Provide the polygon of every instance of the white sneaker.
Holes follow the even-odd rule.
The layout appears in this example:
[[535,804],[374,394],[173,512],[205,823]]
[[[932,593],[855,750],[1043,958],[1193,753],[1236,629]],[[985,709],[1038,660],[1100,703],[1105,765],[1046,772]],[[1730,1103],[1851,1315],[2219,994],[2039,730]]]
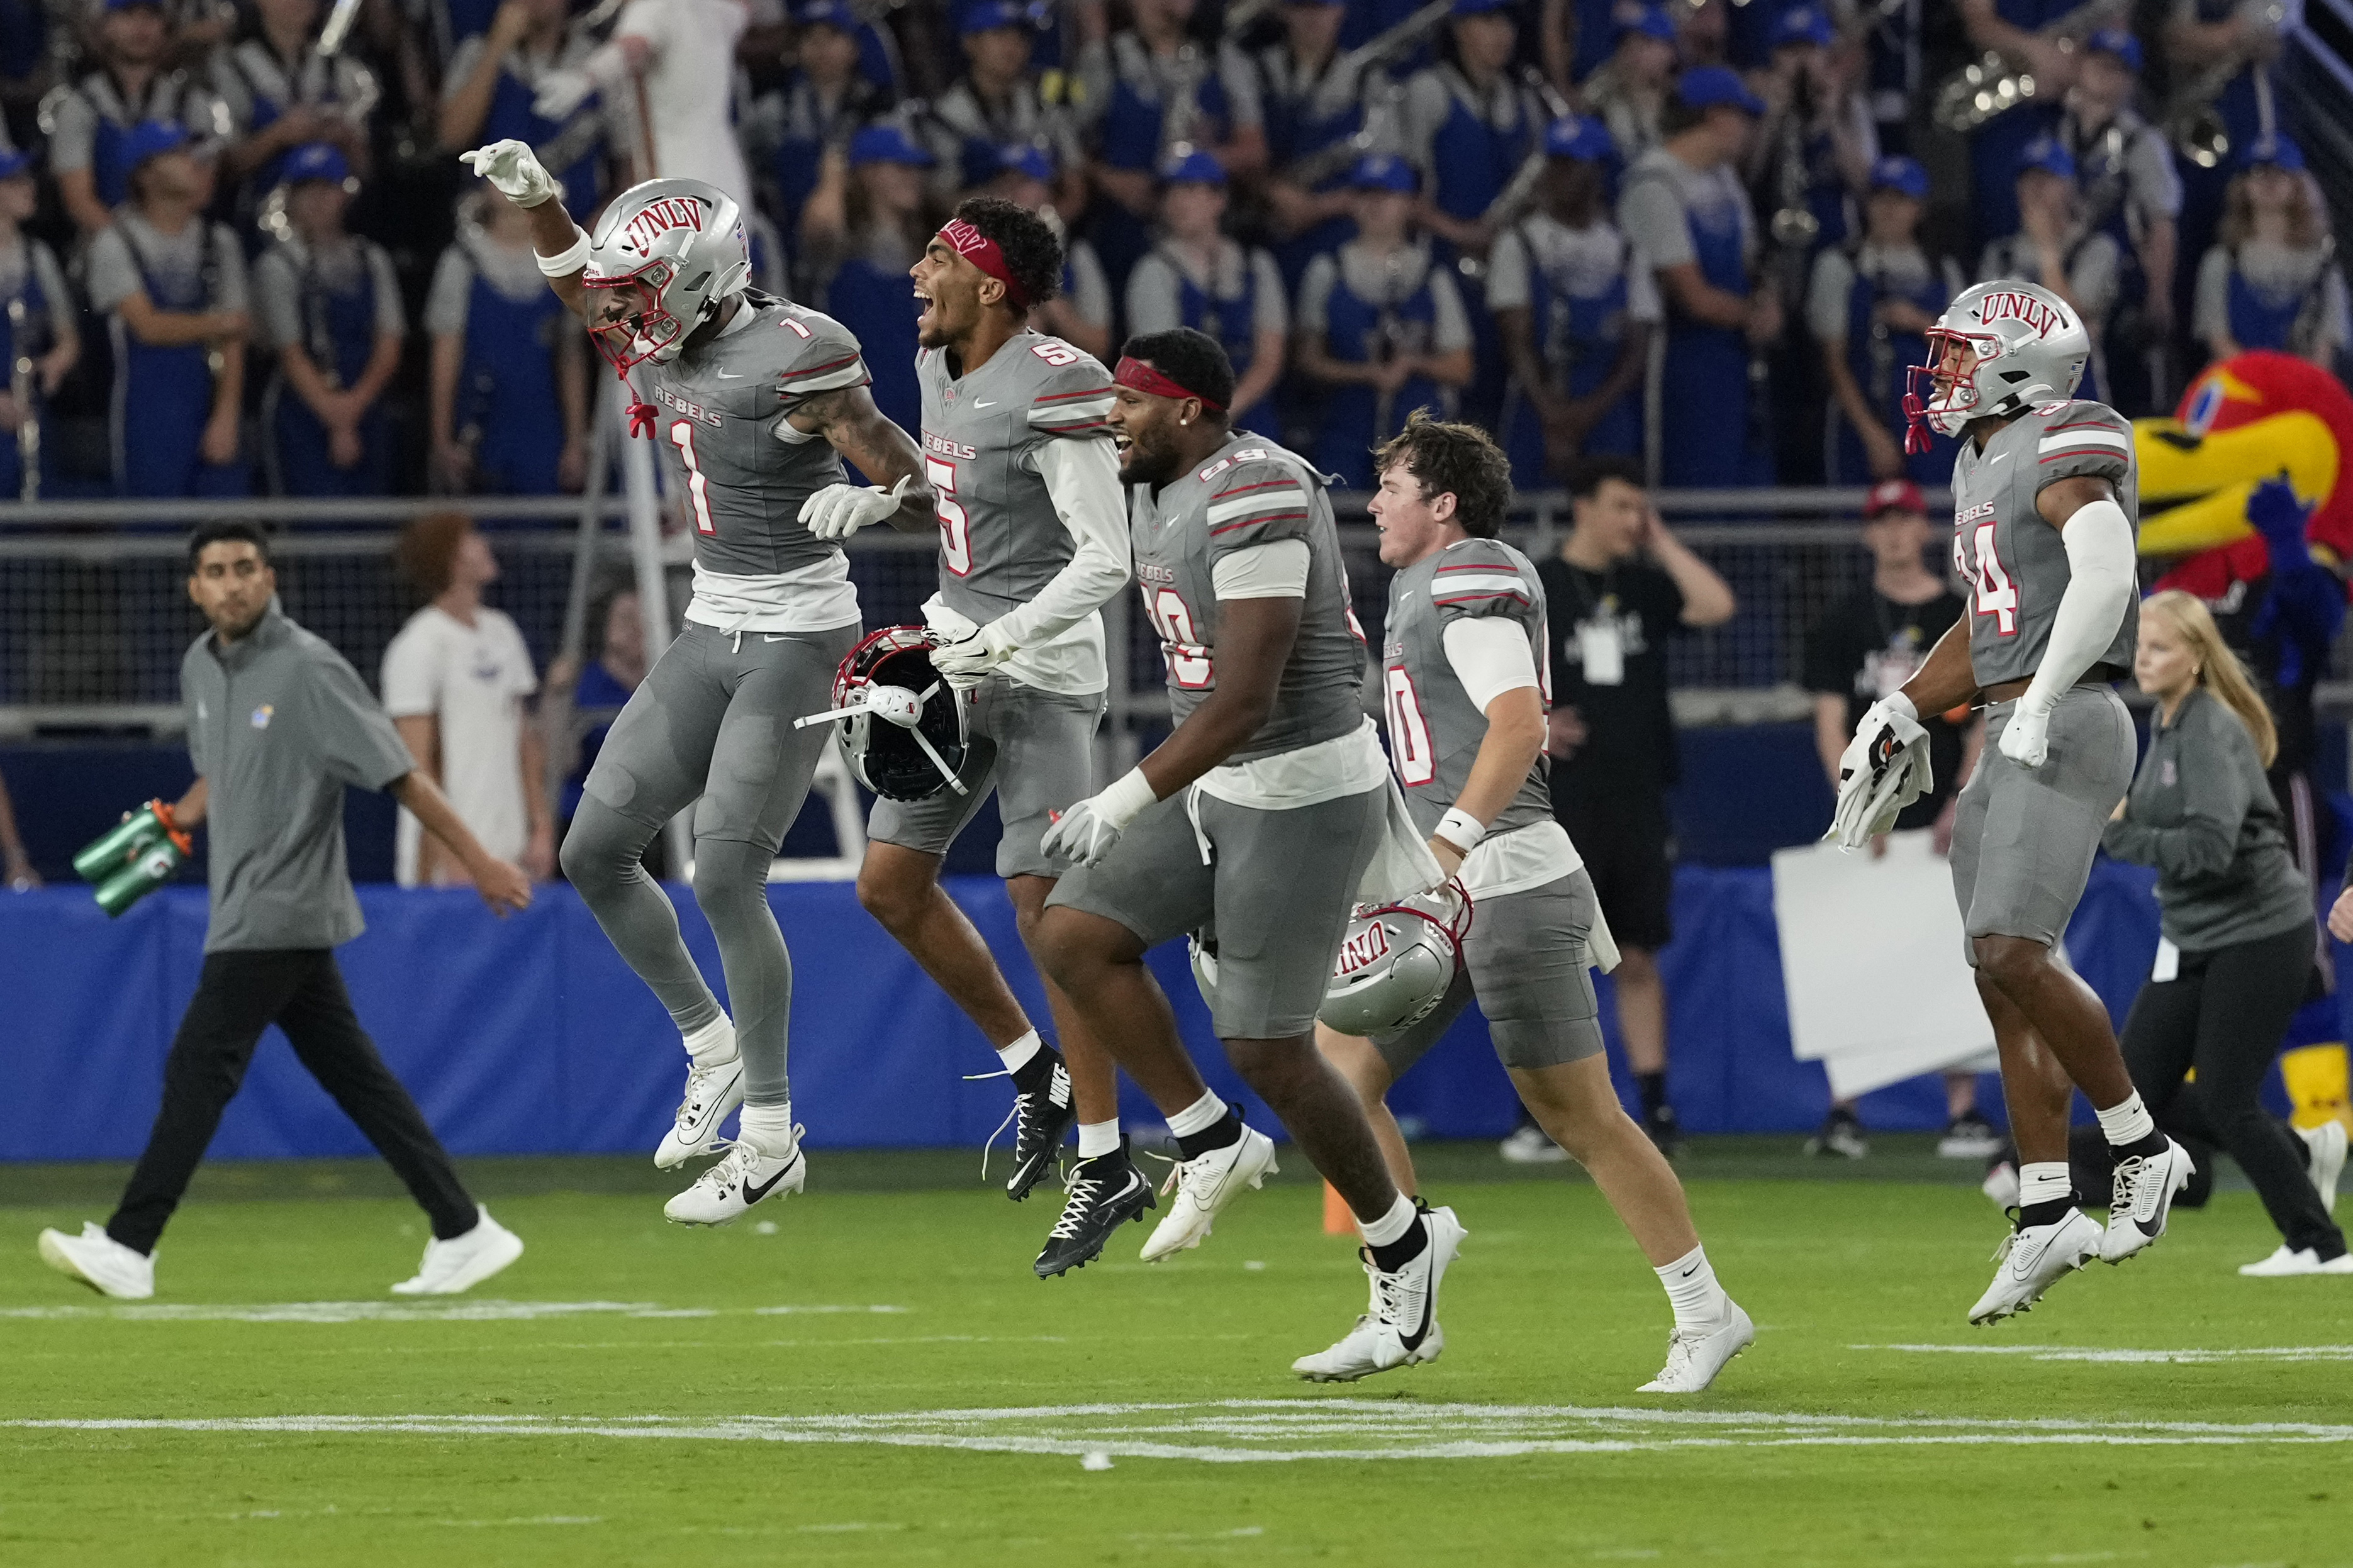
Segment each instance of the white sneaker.
[[144,1300],[153,1296],[153,1258],[115,1241],[100,1224],[86,1221],[80,1237],[71,1237],[52,1228],[42,1229],[37,1241],[39,1256],[50,1267],[108,1297],[123,1300]]
[[799,1148],[804,1128],[797,1124],[792,1130],[791,1145],[783,1154],[771,1157],[741,1139],[730,1145],[727,1156],[706,1171],[690,1188],[671,1198],[663,1209],[667,1219],[682,1224],[715,1226],[731,1223],[754,1205],[777,1193],[797,1194],[803,1190],[808,1165]]
[[1176,1192],[1169,1215],[1159,1223],[1141,1250],[1142,1260],[1154,1263],[1182,1250],[1198,1247],[1212,1231],[1215,1217],[1246,1188],[1261,1187],[1265,1176],[1278,1170],[1275,1147],[1266,1135],[1242,1124],[1238,1142],[1177,1163],[1171,1176]]
[[732,1051],[723,1059],[691,1057],[683,1096],[675,1112],[673,1126],[665,1132],[653,1160],[658,1168],[671,1169],[692,1158],[716,1152],[722,1142],[718,1130],[727,1116],[744,1102],[744,1067],[740,1057]]
[[428,1240],[417,1276],[390,1287],[392,1293],[403,1295],[458,1295],[502,1270],[522,1256],[525,1248],[522,1239],[494,1220],[480,1205],[478,1224],[457,1238]]
[[1467,1233],[1450,1207],[1428,1210],[1420,1216],[1428,1241],[1421,1252],[1394,1274],[1377,1268],[1369,1247],[1361,1250],[1371,1289],[1368,1308],[1344,1338],[1322,1352],[1296,1359],[1292,1369],[1303,1379],[1319,1382],[1348,1382],[1396,1367],[1434,1361],[1443,1352],[1444,1339],[1436,1316],[1437,1292],[1446,1268],[1453,1261]]
[[2173,1198],[2189,1184],[2192,1161],[2179,1144],[2168,1138],[2165,1151],[2158,1155],[2124,1158],[2116,1166],[2110,1215],[2099,1249],[2104,1261],[2117,1265],[2148,1247],[2164,1233]]
[[1969,1312],[1970,1323],[1989,1323],[2030,1310],[2059,1278],[2082,1267],[2101,1253],[2102,1227],[2078,1209],[2071,1206],[2060,1219],[2049,1225],[2016,1230],[2005,1237],[1993,1258],[2000,1266],[1992,1283]]
[[1556,1163],[1567,1162],[1571,1156],[1534,1123],[1525,1123],[1518,1127],[1498,1144],[1498,1153],[1507,1163],[1521,1164]]
[[2237,1272],[2243,1277],[2270,1278],[2334,1274],[2353,1274],[2353,1253],[2345,1254],[2326,1262],[2321,1261],[2313,1248],[2293,1250],[2283,1243],[2271,1256],[2258,1262],[2239,1267]]
[[1724,1366],[1753,1342],[1756,1334],[1753,1321],[1737,1304],[1727,1300],[1728,1313],[1715,1326],[1706,1329],[1677,1329],[1671,1336],[1666,1363],[1657,1376],[1636,1391],[1645,1393],[1695,1394],[1705,1390]]
[[2338,1184],[2348,1158],[2348,1136],[2344,1123],[2333,1118],[2315,1128],[2295,1130],[2308,1148],[2308,1175],[2319,1195],[2326,1212],[2334,1215]]

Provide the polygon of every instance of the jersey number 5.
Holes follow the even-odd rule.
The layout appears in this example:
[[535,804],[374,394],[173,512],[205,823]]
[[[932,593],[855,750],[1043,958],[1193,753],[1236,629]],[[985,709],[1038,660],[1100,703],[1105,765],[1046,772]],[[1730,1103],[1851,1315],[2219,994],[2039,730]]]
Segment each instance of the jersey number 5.
[[1386,668],[1386,697],[1392,759],[1401,783],[1409,786],[1429,784],[1435,776],[1435,758],[1426,721],[1420,710],[1417,693],[1407,670],[1399,666]]
[[935,493],[935,514],[942,531],[943,559],[949,571],[957,576],[968,575],[972,568],[968,517],[965,508],[955,499],[955,468],[952,462],[935,458],[925,458],[926,476]]
[[1976,614],[1996,616],[1998,634],[2006,637],[2016,636],[2020,593],[2002,567],[1996,550],[1996,524],[1989,522],[1979,525],[1975,532],[1974,566],[1961,549],[1960,537],[1957,532],[1955,547],[1956,563],[1960,574],[1974,588],[1974,607]]
[[1161,640],[1170,679],[1184,689],[1204,689],[1214,682],[1214,662],[1208,649],[1199,643],[1189,607],[1174,589],[1163,588],[1146,597],[1145,604],[1148,616]]
[[715,535],[717,530],[708,503],[706,478],[701,469],[693,444],[693,424],[680,418],[670,425],[668,434],[671,444],[678,449],[688,478],[688,489],[698,532],[707,536]]

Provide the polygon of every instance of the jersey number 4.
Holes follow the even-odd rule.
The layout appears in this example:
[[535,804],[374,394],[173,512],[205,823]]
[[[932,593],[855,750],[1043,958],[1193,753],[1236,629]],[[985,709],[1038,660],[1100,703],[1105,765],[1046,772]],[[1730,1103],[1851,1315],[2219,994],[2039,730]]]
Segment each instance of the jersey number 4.
[[708,536],[716,535],[717,530],[708,503],[706,477],[701,469],[693,444],[694,426],[690,420],[681,419],[670,422],[668,432],[669,439],[678,450],[688,477],[688,489],[698,533]]
[[1205,689],[1214,683],[1214,663],[1208,649],[1199,642],[1190,608],[1174,589],[1162,588],[1145,597],[1146,614],[1161,640],[1170,679],[1184,689]]
[[1974,552],[1964,552],[1961,534],[1956,532],[1954,552],[1957,573],[1972,586],[1975,614],[1996,616],[1998,634],[2006,637],[2016,635],[2020,592],[2000,563],[1996,548],[1996,524],[1988,521],[1977,527]]

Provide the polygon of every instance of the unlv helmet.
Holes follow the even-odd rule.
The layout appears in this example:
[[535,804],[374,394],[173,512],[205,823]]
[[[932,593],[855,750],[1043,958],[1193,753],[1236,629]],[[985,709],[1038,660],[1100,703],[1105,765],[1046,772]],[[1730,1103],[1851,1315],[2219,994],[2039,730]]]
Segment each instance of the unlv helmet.
[[592,235],[584,284],[589,290],[638,285],[651,297],[648,309],[591,331],[601,353],[623,375],[641,362],[666,363],[676,357],[686,339],[724,300],[744,289],[750,275],[750,258],[741,215],[734,200],[712,185],[688,178],[643,181],[618,195],[600,216]]
[[840,663],[833,689],[833,710],[797,720],[795,728],[844,721],[843,748],[852,772],[861,784],[882,798],[903,801],[922,800],[948,788],[961,795],[969,793],[956,776],[967,754],[965,718],[959,697],[931,664],[932,639],[923,627],[903,625],[877,630],[860,642]]
[[1451,881],[1441,888],[1377,906],[1359,906],[1353,915],[1338,953],[1319,1016],[1323,1023],[1347,1035],[1390,1036],[1421,1021],[1439,1006],[1454,982],[1461,962],[1461,944],[1472,927],[1472,905],[1459,882]]
[[[1979,283],[1958,295],[1926,335],[1927,361],[1907,370],[1907,450],[1926,450],[1926,430],[1957,437],[1972,419],[2020,414],[2037,404],[2069,399],[2080,383],[2092,348],[2087,331],[2074,310],[2045,287],[2015,279]],[[1938,371],[1950,345],[1975,351],[1944,386],[1938,386]]]

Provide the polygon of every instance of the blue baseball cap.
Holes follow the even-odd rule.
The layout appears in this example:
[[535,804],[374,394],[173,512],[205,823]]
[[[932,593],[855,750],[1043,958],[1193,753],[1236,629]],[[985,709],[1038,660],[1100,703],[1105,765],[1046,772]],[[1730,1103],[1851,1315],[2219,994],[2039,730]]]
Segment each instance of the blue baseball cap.
[[1931,193],[1930,180],[1924,167],[1916,161],[1906,156],[1888,155],[1877,159],[1871,167],[1869,184],[1872,190],[1891,189],[1916,201],[1926,201]]
[[1672,45],[1679,41],[1673,22],[1663,7],[1657,4],[1620,4],[1612,13],[1612,43],[1631,32]]
[[963,36],[1000,29],[1026,29],[1030,24],[1029,15],[1024,7],[1003,0],[980,0],[965,10],[957,30]]
[[1360,158],[1351,172],[1349,184],[1352,188],[1361,190],[1379,190],[1411,195],[1419,190],[1419,179],[1413,166],[1401,158],[1385,154],[1376,154]]
[[1452,0],[1451,15],[1458,17],[1483,15],[1510,8],[1514,0]]
[[2306,162],[2299,145],[2286,134],[2274,133],[2256,138],[2246,144],[2236,161],[2237,166],[2243,170],[2263,165],[2274,166],[2289,173],[2304,173],[2306,168]]
[[847,33],[856,33],[858,25],[856,16],[841,0],[808,0],[793,11],[792,19],[799,27],[824,26]]
[[934,156],[914,143],[896,123],[883,122],[864,127],[853,135],[849,147],[849,161],[852,167],[881,163],[921,168],[931,168],[935,163]]
[[313,142],[300,146],[288,154],[282,167],[282,179],[289,184],[311,180],[322,180],[340,184],[348,178],[350,172],[348,162],[342,151],[331,143]]
[[36,161],[35,154],[29,151],[0,148],[0,181],[31,173]]
[[1554,120],[1545,132],[1544,149],[1546,157],[1603,163],[1617,155],[1614,141],[1605,123],[1598,118],[1572,116]]
[[1734,107],[1754,117],[1762,117],[1766,108],[1735,70],[1723,67],[1703,66],[1685,70],[1676,80],[1673,92],[1679,100],[1693,110],[1719,106]]
[[2130,31],[2122,27],[2109,27],[2094,32],[2085,40],[2084,47],[2087,52],[2107,54],[2118,59],[2131,71],[2137,74],[2143,68],[2144,54],[2140,40]]
[[148,120],[134,125],[123,141],[125,167],[133,169],[153,157],[185,148],[191,140],[187,129],[177,122]]
[[1201,184],[1222,188],[1228,184],[1227,170],[1213,153],[1195,149],[1163,164],[1157,174],[1163,184]]
[[1052,156],[1045,148],[1035,142],[1021,142],[1004,145],[997,150],[997,174],[1018,172],[1028,177],[1042,183],[1050,183],[1056,176],[1056,167]]
[[1829,17],[1814,5],[1803,5],[1785,10],[1775,21],[1769,33],[1769,47],[1776,48],[1794,45],[1828,47],[1834,42],[1835,33]]
[[2027,144],[2019,154],[2015,174],[2021,176],[2029,171],[2039,170],[2071,180],[2077,177],[2077,166],[2073,155],[2056,139],[2043,134]]

